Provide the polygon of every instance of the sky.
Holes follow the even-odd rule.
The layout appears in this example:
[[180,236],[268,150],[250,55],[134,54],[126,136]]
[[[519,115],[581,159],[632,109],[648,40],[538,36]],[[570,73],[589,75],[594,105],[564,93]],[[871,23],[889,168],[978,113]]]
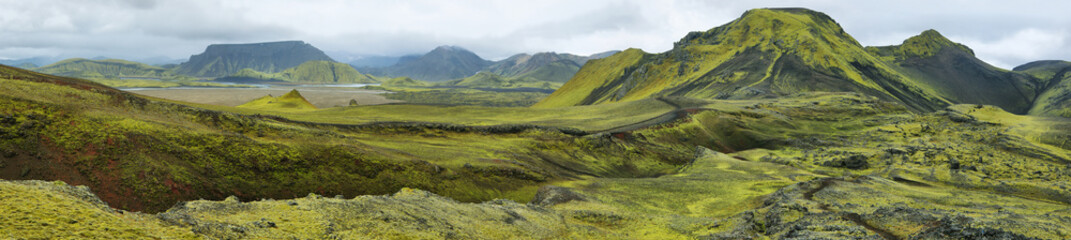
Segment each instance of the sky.
[[105,57],[135,60],[185,59],[201,52],[210,44],[301,40],[321,49],[337,60],[344,61],[367,55],[395,56],[424,53],[440,45],[453,45],[468,49],[487,59],[498,60],[517,53],[554,52],[586,55],[611,50],[639,48],[649,52],[662,52],[670,49],[673,43],[692,31],[704,31],[735,19],[748,9],[771,7],[803,7],[826,13],[862,44],[867,46],[892,45],[928,29],[935,29],[950,39],[971,47],[978,57],[998,67],[1009,68],[1035,60],[1052,59],[1071,60],[1071,14],[1063,13],[1071,7],[1071,1],[1039,1],[1035,0],[999,1],[958,0],[936,1],[905,0],[891,1],[826,0],[808,1],[769,0],[765,1],[625,0],[551,0],[529,1],[467,0],[376,0],[358,1],[336,0],[228,0],[0,0],[0,60],[36,57]]

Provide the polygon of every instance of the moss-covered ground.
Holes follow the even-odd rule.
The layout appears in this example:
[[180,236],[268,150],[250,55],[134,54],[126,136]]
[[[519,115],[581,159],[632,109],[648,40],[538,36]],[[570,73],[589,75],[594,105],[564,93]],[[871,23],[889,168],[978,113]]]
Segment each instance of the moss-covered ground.
[[2,67],[0,93],[0,178],[54,180],[88,187],[101,201],[97,201],[83,189],[52,182],[0,182],[3,212],[0,228],[12,238],[34,237],[169,238],[195,237],[252,239],[278,236],[304,238],[483,239],[519,238],[608,239],[780,238],[908,238],[929,239],[1020,238],[1067,239],[1070,233],[1071,123],[1068,119],[1015,115],[988,105],[956,105],[931,113],[914,113],[905,106],[856,93],[802,93],[782,98],[743,100],[702,100],[677,97],[559,108],[501,108],[470,106],[393,105],[345,107],[297,112],[184,104],[141,97],[82,80],[50,76]]

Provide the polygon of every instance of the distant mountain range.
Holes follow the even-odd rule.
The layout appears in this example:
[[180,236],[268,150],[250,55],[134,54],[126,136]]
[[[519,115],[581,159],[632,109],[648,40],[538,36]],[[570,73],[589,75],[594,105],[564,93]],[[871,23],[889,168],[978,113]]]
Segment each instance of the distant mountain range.
[[134,78],[151,78],[160,79],[174,77],[168,71],[168,69],[149,65],[142,63],[116,59],[94,60],[79,58],[74,58],[61,61],[42,67],[34,69],[38,72],[55,75],[88,79],[111,79]]
[[[42,67],[33,63],[48,61],[44,58],[3,61],[20,67],[50,74],[77,78],[118,80],[126,78],[177,79],[206,79],[233,82],[266,82],[275,81],[321,83],[375,83],[382,79],[405,77],[427,82],[445,82],[438,86],[490,88],[513,86],[556,88],[573,77],[583,64],[590,60],[606,57],[619,51],[611,51],[585,56],[547,52],[515,55],[500,61],[485,60],[472,52],[458,46],[440,46],[425,54],[394,57],[382,56],[361,57],[346,64],[336,62],[319,49],[301,41],[236,44],[214,44],[180,64],[162,64],[154,66],[138,62],[100,57],[89,59],[77,58],[64,60]],[[176,62],[162,58],[152,58],[159,62]]]
[[396,64],[386,67],[368,67],[356,66],[360,71],[374,75],[392,77],[408,77],[419,80],[435,82],[439,81],[458,80],[463,78],[476,76],[477,72],[489,72],[505,78],[532,78],[539,81],[557,82],[562,83],[568,81],[584,63],[592,59],[596,59],[611,55],[618,51],[612,51],[586,56],[581,56],[570,54],[561,54],[550,52],[537,53],[533,55],[525,54],[518,54],[497,62],[486,60],[472,52],[463,48],[455,46],[439,46],[425,55],[399,57]]
[[215,44],[208,46],[203,53],[191,56],[189,60],[179,65],[175,72],[179,74],[200,77],[222,77],[236,73],[241,70],[246,68],[265,73],[276,73],[302,64],[309,61],[334,61],[322,51],[302,41],[284,41],[282,42],[254,43],[250,44]]
[[[901,103],[917,111],[933,111],[955,103],[967,103],[995,105],[1015,113],[1025,114],[1037,107],[1035,100],[1040,95],[1057,95],[1051,92],[1057,81],[1039,78],[1023,72],[1013,72],[994,67],[976,58],[972,50],[961,44],[953,43],[932,29],[906,40],[901,45],[880,47],[864,47],[842,29],[833,19],[822,13],[804,9],[791,8],[787,9],[757,9],[749,11],[730,23],[702,32],[689,33],[665,53],[649,54],[637,49],[631,49],[585,65],[574,78],[535,106],[552,107],[597,104],[628,101],[665,96],[679,96],[704,99],[749,99],[788,96],[804,92],[858,92]],[[1062,69],[1063,63],[1051,63],[1047,69]],[[1060,102],[1061,97],[1051,97],[1051,101]]]

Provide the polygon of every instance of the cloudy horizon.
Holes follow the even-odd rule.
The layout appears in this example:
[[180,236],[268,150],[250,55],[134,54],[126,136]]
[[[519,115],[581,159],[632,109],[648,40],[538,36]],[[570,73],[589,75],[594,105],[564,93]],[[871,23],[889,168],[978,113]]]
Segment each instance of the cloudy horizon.
[[268,42],[298,39],[314,45],[341,62],[363,55],[397,56],[424,53],[440,45],[453,45],[468,49],[487,59],[498,60],[517,53],[554,52],[586,55],[605,51],[639,48],[649,52],[661,52],[670,49],[673,43],[691,31],[704,31],[735,19],[748,9],[768,7],[803,7],[829,14],[863,45],[873,46],[898,44],[907,38],[928,29],[935,29],[952,40],[970,46],[980,58],[998,67],[1009,68],[1031,61],[1052,59],[1071,60],[1071,45],[1068,41],[1071,16],[1062,13],[1071,3],[1036,1],[1005,2],[1001,1],[901,1],[865,2],[838,0],[810,1],[644,1],[636,0],[515,2],[509,1],[357,1],[325,0],[307,1],[115,0],[95,1],[49,0],[34,1],[0,0],[5,7],[0,10],[0,59],[17,59],[37,57],[108,57],[134,60],[157,59],[184,59],[201,52],[210,44]]

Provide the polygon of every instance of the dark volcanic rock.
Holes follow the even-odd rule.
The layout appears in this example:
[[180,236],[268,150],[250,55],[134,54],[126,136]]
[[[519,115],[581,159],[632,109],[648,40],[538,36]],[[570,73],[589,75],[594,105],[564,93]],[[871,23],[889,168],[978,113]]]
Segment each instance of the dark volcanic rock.
[[548,185],[540,188],[533,199],[530,203],[542,206],[551,206],[576,200],[581,201],[585,201],[585,198],[581,195],[567,188],[556,186]]

